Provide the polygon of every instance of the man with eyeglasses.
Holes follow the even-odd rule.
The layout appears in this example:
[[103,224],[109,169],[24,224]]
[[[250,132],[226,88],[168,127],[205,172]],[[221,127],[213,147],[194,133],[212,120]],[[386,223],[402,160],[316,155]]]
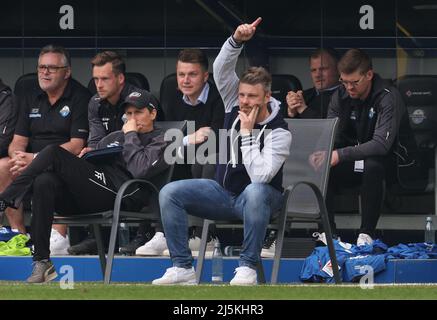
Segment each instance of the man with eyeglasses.
[[[383,201],[384,190],[383,185],[391,163],[394,148],[398,145],[398,133],[401,119],[406,109],[399,92],[390,82],[382,79],[378,74],[374,73],[371,58],[361,49],[349,49],[341,59],[338,65],[342,86],[333,94],[328,111],[328,118],[338,117],[340,121],[331,160],[332,169],[330,174],[327,197],[327,204],[331,225],[335,234],[334,211],[334,195],[341,188],[359,187],[359,192],[361,199],[361,225],[356,245],[372,244]],[[324,241],[324,232],[320,240]]]
[[[8,149],[9,158],[7,162],[0,162],[0,186],[3,182],[5,187],[21,173],[46,146],[55,144],[76,155],[81,151],[85,144],[88,134],[87,106],[90,96],[88,90],[78,82],[71,78],[71,66],[69,53],[62,46],[48,45],[40,50],[37,68],[39,86],[28,90],[21,96],[16,96],[17,100],[19,113],[17,123],[13,137]],[[55,226],[52,230],[50,249],[53,255],[66,254],[69,244],[65,226]],[[7,208],[5,212],[11,226],[22,233],[26,233],[22,205],[19,209]],[[43,190],[48,194],[56,194],[51,190]],[[53,186],[60,182],[53,177]],[[31,232],[32,238],[40,236]]]
[[[27,279],[27,283],[40,283],[47,282],[56,278],[57,274],[51,260],[48,240],[54,211],[63,215],[72,215],[80,213],[89,213],[108,210],[112,208],[118,190],[123,183],[132,178],[146,179],[159,174],[168,167],[164,158],[164,153],[167,143],[164,139],[164,132],[153,125],[157,112],[149,93],[145,91],[131,93],[126,99],[123,104],[127,121],[121,130],[112,133],[101,140],[95,148],[100,149],[116,146],[120,146],[123,150],[101,158],[91,157],[86,160],[79,158],[57,145],[52,145],[44,148],[30,165],[0,195],[0,209],[7,206],[16,207],[22,202],[24,194],[31,191],[34,209],[32,220],[32,230],[35,234],[33,258],[34,264],[31,276]],[[131,185],[123,199],[122,208],[126,210],[138,210],[145,205],[150,194],[148,190],[143,190],[136,185]],[[54,181],[59,181],[54,189]]]

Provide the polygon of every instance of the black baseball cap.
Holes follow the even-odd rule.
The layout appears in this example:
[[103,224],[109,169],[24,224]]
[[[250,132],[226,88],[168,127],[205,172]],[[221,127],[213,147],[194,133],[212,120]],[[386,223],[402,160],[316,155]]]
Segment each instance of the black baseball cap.
[[122,104],[122,106],[124,109],[129,106],[133,106],[139,109],[147,108],[150,110],[155,109],[156,111],[157,107],[157,103],[156,100],[150,92],[143,90],[137,90],[132,92],[127,96]]

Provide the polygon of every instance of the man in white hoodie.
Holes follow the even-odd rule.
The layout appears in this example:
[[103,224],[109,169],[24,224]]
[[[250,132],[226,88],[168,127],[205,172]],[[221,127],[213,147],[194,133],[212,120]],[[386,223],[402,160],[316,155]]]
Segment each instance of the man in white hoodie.
[[161,278],[154,280],[152,284],[195,284],[195,273],[192,263],[193,259],[188,246],[187,214],[209,219],[241,219],[244,224],[244,238],[239,264],[235,277],[231,280],[230,285],[253,285],[257,283],[256,266],[259,260],[267,225],[270,219],[280,208],[283,202],[282,191],[282,167],[289,153],[291,141],[291,135],[280,111],[279,102],[271,97],[271,76],[263,67],[250,67],[239,79],[235,72],[235,67],[244,42],[252,38],[261,19],[259,18],[251,24],[240,25],[229,39],[224,44],[214,63],[214,77],[217,87],[224,102],[225,110],[224,128],[231,129],[231,133],[219,141],[221,154],[218,160],[215,180],[197,179],[175,181],[165,186],[160,193],[160,202],[163,224],[173,265]]

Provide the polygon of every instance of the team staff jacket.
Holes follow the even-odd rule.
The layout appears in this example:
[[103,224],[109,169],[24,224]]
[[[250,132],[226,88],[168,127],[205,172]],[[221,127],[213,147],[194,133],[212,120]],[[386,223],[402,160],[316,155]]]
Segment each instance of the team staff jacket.
[[[99,149],[114,146],[123,146],[123,150],[121,154],[112,161],[108,163],[97,165],[104,171],[106,176],[111,180],[117,191],[125,181],[135,178],[149,179],[165,170],[168,166],[164,159],[164,153],[167,143],[164,139],[164,132],[160,129],[156,129],[147,133],[139,133],[132,131],[125,134],[121,131],[116,131],[103,138],[95,147]],[[147,192],[139,192],[137,187],[133,186],[127,190],[128,198],[136,203],[144,203],[147,197]]]
[[[89,101],[88,112],[88,119],[90,128],[90,132],[88,140],[88,147],[95,148],[98,142],[104,137],[110,133],[122,129],[125,119],[124,110],[121,106],[127,96],[131,93],[140,90],[136,87],[126,82],[120,94],[120,97],[116,105],[112,105],[105,99],[102,100],[96,93]],[[158,102],[154,97],[155,101],[152,102],[158,110]]]
[[335,143],[335,147],[338,153],[340,161],[349,161],[362,160],[372,156],[385,156],[391,152],[397,138],[399,128],[401,119],[406,110],[405,106],[397,89],[388,82],[383,80],[378,74],[374,74],[371,90],[367,99],[363,101],[351,98],[343,86],[334,92],[328,110],[328,118],[339,117],[339,126]]
[[43,90],[38,87],[30,91],[23,97],[17,97],[19,108],[19,116],[15,130],[15,134],[29,138],[28,152],[38,152],[48,145],[55,144],[59,145],[68,142],[72,138],[78,138],[86,140],[88,136],[88,130],[87,107],[90,95],[89,91],[77,81],[73,79],[69,79],[66,87],[61,97],[51,106],[47,95]]
[[213,65],[214,79],[225,106],[225,113],[224,128],[229,129],[235,128],[237,136],[231,136],[227,139],[220,139],[220,150],[227,150],[227,154],[231,159],[226,163],[220,154],[216,172],[216,181],[233,194],[240,194],[251,183],[267,183],[282,192],[282,168],[285,161],[288,156],[291,142],[291,135],[280,111],[280,102],[271,97],[268,107],[271,114],[262,122],[256,124],[251,135],[242,137],[238,134],[240,127],[238,119],[239,107],[238,103],[239,79],[235,71],[238,57],[244,46],[237,44],[231,36],[224,44]]
[[18,114],[13,95],[11,89],[0,80],[0,157],[5,157],[8,153],[8,147],[11,141],[13,136]]

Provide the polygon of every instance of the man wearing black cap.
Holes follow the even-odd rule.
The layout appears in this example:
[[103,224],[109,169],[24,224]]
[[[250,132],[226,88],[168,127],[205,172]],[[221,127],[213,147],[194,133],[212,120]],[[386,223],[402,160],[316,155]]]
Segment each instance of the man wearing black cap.
[[[120,131],[116,131],[103,138],[96,146],[98,150],[115,146],[123,146],[122,150],[101,162],[81,159],[60,147],[55,145],[46,147],[0,196],[0,210],[10,207],[17,208],[27,192],[32,192],[33,213],[32,220],[32,238],[34,242],[34,252],[33,259],[35,263],[31,276],[26,280],[30,283],[38,283],[50,281],[57,276],[55,269],[49,258],[49,245],[50,231],[54,212],[65,215],[78,213],[90,213],[112,209],[117,191],[124,182],[133,178],[149,178],[163,171],[167,166],[164,160],[164,150],[167,144],[164,140],[164,133],[160,130],[154,128],[154,121],[156,117],[156,107],[151,101],[152,97],[149,92],[140,90],[131,93],[125,100],[123,104],[126,117],[126,122]],[[148,194],[134,186],[128,196],[124,198],[123,205],[124,210],[139,210],[145,203]]]
[[[86,147],[80,152],[80,156],[96,148],[97,143],[107,135],[117,130],[121,130],[125,122],[126,118],[122,104],[127,97],[133,92],[140,90],[140,89],[128,83],[125,76],[126,66],[125,62],[119,54],[113,51],[104,51],[96,54],[91,61],[93,79],[97,92],[89,101],[88,109],[89,135]],[[97,254],[97,243],[91,230],[84,240],[66,249],[70,255]],[[155,107],[159,108],[157,99],[152,96],[152,102]],[[148,240],[143,236],[137,246],[144,244]]]

